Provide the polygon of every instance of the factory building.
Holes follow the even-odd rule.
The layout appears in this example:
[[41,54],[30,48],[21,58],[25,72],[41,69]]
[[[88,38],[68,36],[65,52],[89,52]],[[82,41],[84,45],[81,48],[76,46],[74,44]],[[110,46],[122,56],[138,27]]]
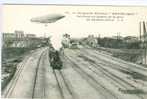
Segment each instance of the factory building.
[[15,32],[14,32],[17,39],[21,39],[25,37],[24,32],[24,31],[19,30],[15,30]]

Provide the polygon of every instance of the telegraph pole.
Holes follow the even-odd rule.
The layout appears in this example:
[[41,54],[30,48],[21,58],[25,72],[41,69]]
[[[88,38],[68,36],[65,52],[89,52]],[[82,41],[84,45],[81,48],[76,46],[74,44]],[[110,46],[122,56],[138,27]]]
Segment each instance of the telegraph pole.
[[145,36],[145,49],[146,55],[145,53],[146,57],[146,65],[147,63],[147,23],[146,21],[145,27],[146,31],[145,34],[144,38]]
[[139,22],[139,35],[140,45],[142,41],[141,40],[141,22]]
[[147,34],[146,25],[144,21],[143,22],[143,42],[144,54],[144,64],[147,64],[146,60],[147,62],[147,46],[146,42],[147,44],[146,35]]
[[118,32],[117,33],[117,40],[120,40],[120,34],[122,33]]
[[117,34],[117,40],[118,42],[119,35],[118,31]]
[[142,50],[142,49],[144,49],[143,41],[142,28],[142,21],[140,21],[139,24],[139,34],[140,44],[141,48],[142,52],[141,57],[141,62],[143,65],[144,61],[144,50]]
[[99,43],[101,36],[99,33],[98,39],[98,43]]

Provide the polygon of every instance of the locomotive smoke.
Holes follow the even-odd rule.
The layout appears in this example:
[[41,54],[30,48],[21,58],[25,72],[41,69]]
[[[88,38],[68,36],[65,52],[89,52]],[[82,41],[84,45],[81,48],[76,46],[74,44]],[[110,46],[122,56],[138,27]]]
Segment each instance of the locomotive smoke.
[[62,46],[61,42],[62,40],[62,35],[57,35],[55,32],[51,37],[51,42],[52,46],[56,49],[54,50],[58,50],[59,52],[59,50]]

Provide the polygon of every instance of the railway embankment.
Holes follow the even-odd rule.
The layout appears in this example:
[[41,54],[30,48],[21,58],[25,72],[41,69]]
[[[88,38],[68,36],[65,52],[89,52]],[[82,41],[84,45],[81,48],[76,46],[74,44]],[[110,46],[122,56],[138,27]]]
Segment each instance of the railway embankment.
[[100,50],[105,52],[103,53],[106,53],[114,57],[119,58],[126,61],[133,62],[134,63],[141,64],[142,58],[141,60],[142,56],[142,51],[144,50],[140,49],[120,49],[106,48],[97,48]]
[[3,48],[2,51],[2,84],[1,82],[2,86],[1,89],[3,90],[7,85],[10,81],[14,75],[17,69],[17,65],[23,60],[24,56],[25,56],[33,49],[27,48]]

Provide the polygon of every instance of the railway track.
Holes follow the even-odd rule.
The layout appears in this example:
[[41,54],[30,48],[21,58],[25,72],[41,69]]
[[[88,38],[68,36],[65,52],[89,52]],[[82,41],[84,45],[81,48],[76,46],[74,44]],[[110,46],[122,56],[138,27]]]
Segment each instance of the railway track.
[[64,58],[69,61],[70,61],[71,64],[73,69],[80,74],[82,78],[86,80],[96,91],[102,95],[102,98],[100,99],[121,99],[117,97],[119,96],[117,96],[104,86],[97,80],[94,78],[96,77],[94,77],[81,68],[81,67],[68,57],[69,56],[64,55],[65,57]]
[[[46,50],[42,52],[38,60],[37,65],[36,71],[35,74],[33,87],[32,94],[32,99],[37,98],[45,98],[45,86],[46,85],[42,84],[42,81],[43,83],[45,79],[44,70],[43,69],[45,68],[41,67],[41,63],[40,65],[42,59],[44,59],[44,55]],[[41,87],[40,85],[41,84]]]
[[[102,62],[99,62],[95,61],[97,65],[98,64],[102,66],[100,67],[106,67],[111,68],[118,71],[122,71],[122,70],[127,72],[130,73],[128,72],[132,72],[134,71],[130,69],[132,68],[127,68],[117,64],[112,63],[108,61],[106,61],[94,55],[89,54],[91,53],[85,52],[88,53],[89,57],[91,57],[90,60],[92,57],[100,61]],[[81,51],[82,55],[84,55],[83,50],[82,53]],[[107,69],[107,71],[108,71],[108,70]],[[139,71],[139,73],[140,73],[140,72]],[[129,82],[128,83],[129,85]]]
[[[114,82],[114,81],[118,83],[118,85],[123,85],[121,86],[126,87],[126,85],[122,84],[124,82],[128,84],[128,82],[124,81],[122,82],[121,78],[115,75],[103,67],[103,66],[107,66],[108,64],[101,63],[97,63],[97,64],[87,61],[85,62],[87,62],[91,65],[89,66],[84,67],[89,69],[97,75],[100,76],[99,72],[102,72],[106,77],[111,78],[112,81]],[[88,57],[82,54],[83,56],[87,58]],[[93,60],[90,58],[90,59],[88,58],[89,60]],[[131,87],[135,87],[133,86],[131,85]],[[84,59],[82,58],[81,58],[82,60]],[[78,59],[77,61],[79,61]],[[116,69],[115,67],[114,69]],[[109,64],[109,66],[110,66],[110,65]],[[92,66],[92,67],[91,68],[91,66]],[[93,68],[93,69],[92,70],[92,68]],[[96,70],[97,70],[97,71],[96,72]],[[128,88],[128,85],[127,86]]]
[[53,70],[53,73],[56,79],[60,94],[62,99],[78,99],[77,95],[75,93],[72,88],[72,87],[70,83],[65,77],[64,73],[60,70]]
[[133,67],[137,69],[139,69],[143,71],[146,71],[147,69],[147,68],[140,67],[139,65],[128,62],[124,61],[120,59],[116,59],[116,58],[109,55],[98,52],[97,51],[96,49],[94,52],[94,53],[98,55],[98,54],[104,56],[104,57],[108,57],[115,61],[116,61],[125,65],[129,65],[128,64]]
[[[135,86],[131,84],[127,81],[122,79],[119,77],[115,75],[111,72],[104,68],[103,66],[110,66],[114,68],[114,65],[113,67],[114,63],[113,65],[109,62],[107,61],[102,62],[104,63],[96,63],[98,64],[90,62],[89,62],[95,69],[96,70],[93,69],[92,71],[97,74],[99,74],[95,71],[98,70],[99,71],[100,69],[102,73],[103,72],[104,75],[110,80],[114,83],[117,83],[114,85],[118,84],[116,85],[119,86],[121,85],[121,89],[126,90],[128,90],[130,88],[132,90],[137,90],[139,89]],[[140,95],[135,95],[141,99],[144,99],[144,97]],[[92,57],[95,55],[93,55],[87,54]],[[98,59],[102,61],[102,59],[98,58]],[[89,69],[91,70],[90,67]],[[88,53],[87,51],[86,53]],[[116,67],[115,69],[117,69]]]
[[[140,68],[138,65],[128,62],[126,63],[125,61],[118,59],[115,58],[111,56],[101,53],[99,53],[95,51],[93,51],[94,53],[94,55],[91,54],[91,55],[99,60],[105,62],[106,63],[110,62],[108,63],[111,64],[111,68],[113,65],[113,68],[118,68],[114,65],[120,66],[118,67],[125,70],[130,70],[130,69],[135,71],[138,70],[136,71],[141,70],[141,72],[147,72],[147,69],[140,66]],[[97,57],[100,55],[104,57],[104,58],[108,58],[114,61],[116,62],[114,63],[108,61],[108,60],[100,58],[101,57]],[[90,54],[88,51],[83,49],[81,52],[87,53]],[[125,67],[127,66],[129,65],[129,67],[131,66],[133,68],[131,68]],[[124,65],[120,65],[120,63],[122,64]]]
[[[105,65],[106,67],[108,64],[105,64],[105,63],[101,64],[100,62],[99,64],[95,64],[95,63],[89,62],[90,65],[93,66],[94,69],[93,70],[96,72],[95,70],[97,70],[100,71],[101,70],[101,72],[103,72],[104,75],[112,79],[114,81],[120,85],[122,85],[122,87],[125,87],[128,88],[128,85],[130,85],[131,88],[134,88],[134,86],[130,84],[130,83],[120,78],[121,78],[115,75],[114,74],[103,67]],[[95,70],[94,70],[95,69]]]
[[[2,97],[5,98],[11,98],[12,97],[12,93],[15,93],[14,90],[15,89],[19,79],[21,79],[21,76],[23,71],[25,67],[25,65],[27,62],[28,60],[29,62],[29,57],[34,57],[32,56],[37,54],[31,52],[28,56],[26,56],[22,62],[21,61],[20,66],[17,66],[17,70],[12,79],[8,85],[4,90],[2,93]],[[41,51],[37,49],[36,51],[38,52]],[[42,54],[41,54],[39,58],[40,61],[40,58]],[[38,62],[37,65],[39,62],[38,60]]]

